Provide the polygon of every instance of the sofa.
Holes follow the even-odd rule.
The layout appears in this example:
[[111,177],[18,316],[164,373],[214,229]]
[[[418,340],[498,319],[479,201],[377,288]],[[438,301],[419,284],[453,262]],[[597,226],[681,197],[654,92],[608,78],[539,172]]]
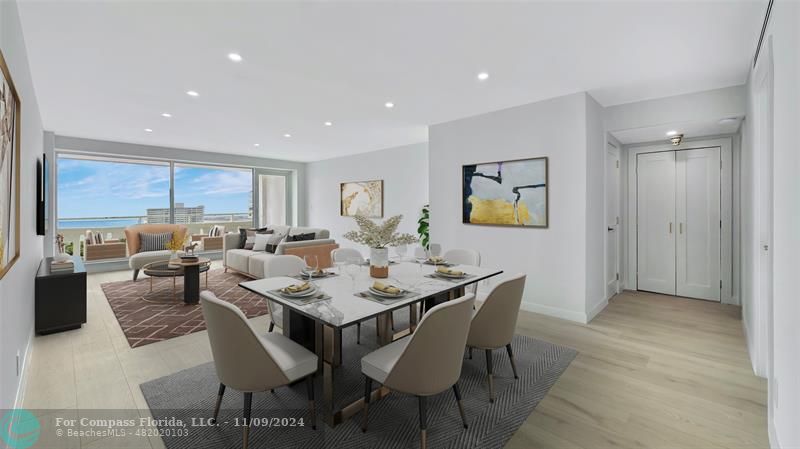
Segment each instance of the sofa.
[[154,262],[170,260],[171,255],[171,251],[167,250],[148,251],[142,252],[140,246],[139,233],[163,233],[167,232],[178,233],[184,240],[187,232],[187,226],[178,224],[140,224],[127,227],[124,231],[126,236],[126,242],[128,247],[129,261],[129,265],[133,272],[133,280],[136,281],[140,270],[147,264]]
[[277,245],[274,253],[242,249],[238,247],[240,235],[238,231],[225,234],[223,241],[223,263],[226,272],[232,270],[253,278],[259,279],[264,277],[265,261],[277,255],[285,255],[290,254],[302,257],[306,255],[317,255],[320,268],[326,268],[332,265],[330,255],[332,250],[339,247],[334,240],[329,238],[330,234],[327,229],[304,227],[293,227],[276,225],[266,227],[276,233],[292,235],[311,233],[315,233],[315,239],[295,242],[288,242],[284,241]]

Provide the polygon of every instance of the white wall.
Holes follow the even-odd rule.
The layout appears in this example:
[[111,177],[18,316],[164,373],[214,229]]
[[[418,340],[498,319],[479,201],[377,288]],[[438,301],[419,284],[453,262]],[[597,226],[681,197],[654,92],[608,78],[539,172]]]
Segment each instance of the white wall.
[[[800,123],[800,91],[798,84],[800,77],[800,30],[800,4],[790,1],[776,1],[773,7],[772,16],[762,49],[762,57],[768,53],[768,47],[772,45],[774,83],[773,126],[773,201],[774,208],[773,231],[773,297],[772,360],[767,367],[770,399],[769,422],[772,447],[792,448],[800,446],[800,363],[797,350],[800,343],[800,305],[797,280],[800,263],[800,176],[800,152],[798,148],[797,128]],[[742,248],[744,278],[743,283],[745,323],[750,323],[759,318],[755,311],[761,298],[755,296],[752,287],[756,282],[753,266],[758,256],[758,231],[756,219],[752,214],[743,214],[742,218],[746,241]],[[752,211],[759,210],[759,196],[757,191],[752,195],[745,195],[748,186],[758,186],[752,179],[758,179],[752,168],[758,166],[761,150],[755,147],[757,111],[753,111],[747,121],[742,166],[743,175],[747,175],[748,184],[743,183],[742,199]],[[763,351],[762,347],[755,345],[750,348],[756,351]],[[764,354],[752,354],[758,360]]]
[[[43,152],[43,132],[40,114],[30,75],[25,46],[16,3],[4,0],[0,5],[0,47],[7,63],[21,102],[21,166],[20,189],[21,214],[20,225],[20,258],[0,282],[0,409],[14,408],[22,378],[17,373],[17,354],[25,359],[33,333],[34,313],[34,277],[42,255],[42,238],[36,236],[35,213],[36,162]],[[26,360],[20,360],[23,367]]]
[[607,228],[605,220],[605,182],[606,134],[604,126],[604,108],[588,94],[585,96],[586,106],[586,233],[586,321],[590,320],[607,305],[605,271],[606,258],[605,253],[605,247]]
[[[441,243],[445,249],[457,247],[470,247],[481,251],[483,265],[501,267],[509,273],[522,272],[528,274],[523,304],[524,309],[581,322],[586,322],[586,294],[595,286],[587,287],[587,166],[587,100],[585,92],[431,126],[429,131],[431,227],[432,241]],[[461,168],[463,164],[541,157],[549,157],[549,225],[548,229],[500,227],[461,224]],[[602,173],[598,187],[602,199]],[[598,263],[602,266],[602,256]]]
[[356,228],[353,218],[340,216],[340,205],[339,192],[341,182],[373,180],[380,179],[384,180],[384,219],[401,213],[404,217],[398,231],[416,235],[416,225],[422,206],[428,203],[428,143],[420,143],[350,156],[308,163],[306,168],[307,222],[309,226],[328,228],[340,246],[359,248],[366,257],[368,253],[367,248],[344,239],[341,235]]

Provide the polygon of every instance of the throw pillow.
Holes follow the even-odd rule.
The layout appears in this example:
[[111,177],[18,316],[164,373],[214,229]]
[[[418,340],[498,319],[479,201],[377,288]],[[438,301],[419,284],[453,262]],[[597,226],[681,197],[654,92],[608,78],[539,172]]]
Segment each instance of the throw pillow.
[[291,235],[287,237],[286,241],[289,242],[306,241],[315,239],[315,233],[311,232],[313,233],[306,233]]
[[266,247],[266,251],[270,253],[275,253],[276,250],[279,244],[286,238],[286,234],[274,234],[268,237],[268,241]]
[[173,234],[172,232],[158,233],[143,233],[139,232],[140,244],[139,252],[152,251],[158,251],[166,249],[166,245],[172,238]]
[[268,234],[256,234],[254,237],[254,241],[252,249],[254,251],[266,251],[267,245],[268,247],[269,240],[271,236]]
[[[254,237],[256,233],[265,234],[270,234],[274,232],[266,227],[261,228],[239,228],[239,237],[238,248],[251,250],[254,241]],[[251,243],[249,247],[247,247],[247,243]]]

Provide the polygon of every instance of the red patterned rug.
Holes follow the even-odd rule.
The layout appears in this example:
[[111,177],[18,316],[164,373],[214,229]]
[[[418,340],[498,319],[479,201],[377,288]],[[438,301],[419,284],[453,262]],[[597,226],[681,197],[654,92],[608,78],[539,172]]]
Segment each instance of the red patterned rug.
[[[137,282],[127,281],[107,283],[100,285],[131,347],[133,348],[204,330],[206,326],[200,305],[186,305],[183,301],[183,277],[177,277],[173,291],[173,278],[152,278],[152,292],[151,288],[151,278],[141,276]],[[218,298],[229,302],[240,308],[249,319],[269,313],[262,297],[238,287],[238,283],[250,279],[244,276],[231,272],[225,273],[222,268],[208,271],[208,286],[204,272],[200,277],[200,289],[213,291]]]

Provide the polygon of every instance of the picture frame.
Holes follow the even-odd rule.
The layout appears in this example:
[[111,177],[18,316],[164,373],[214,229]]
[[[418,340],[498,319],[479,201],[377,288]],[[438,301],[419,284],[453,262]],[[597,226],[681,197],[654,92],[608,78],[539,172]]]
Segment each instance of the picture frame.
[[340,183],[339,195],[340,207],[340,215],[346,217],[351,217],[357,215],[361,215],[371,218],[383,218],[384,214],[384,180],[353,181]]
[[[541,228],[545,229],[549,227],[549,160],[547,156],[467,164],[462,165],[462,223],[473,225],[533,228]],[[507,188],[503,185],[503,181],[511,178],[512,182]],[[474,178],[484,179],[489,182],[478,181]]]
[[21,103],[7,64],[1,50],[0,53],[0,98],[0,280],[4,277],[19,258],[20,254],[20,168],[21,148],[20,144],[21,128]]

